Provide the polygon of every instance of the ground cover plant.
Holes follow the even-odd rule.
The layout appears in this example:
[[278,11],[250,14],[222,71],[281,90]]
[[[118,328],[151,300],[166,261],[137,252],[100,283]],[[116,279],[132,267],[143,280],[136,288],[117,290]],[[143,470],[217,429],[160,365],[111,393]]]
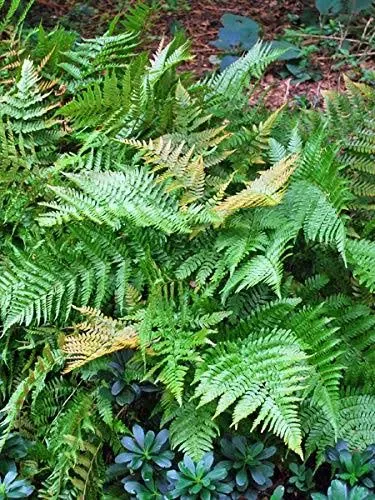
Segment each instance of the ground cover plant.
[[324,110],[295,110],[285,106],[270,113],[260,101],[250,106],[249,99],[267,67],[282,57],[286,49],[259,42],[227,68],[200,79],[180,68],[191,58],[189,43],[181,33],[150,55],[142,50],[142,31],[150,11],[145,4],[136,4],[122,21],[115,20],[104,35],[87,40],[63,29],[23,28],[29,4],[16,1],[4,6],[0,47],[1,234],[0,309],[1,314],[0,415],[0,498],[84,499],[223,498],[373,498],[375,479],[374,302],[375,279],[374,204],[374,88],[347,79],[345,92],[326,92]]

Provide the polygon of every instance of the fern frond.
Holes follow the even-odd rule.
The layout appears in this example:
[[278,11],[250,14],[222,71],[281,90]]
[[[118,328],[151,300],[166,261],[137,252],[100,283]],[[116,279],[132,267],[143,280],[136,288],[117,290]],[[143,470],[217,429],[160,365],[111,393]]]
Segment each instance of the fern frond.
[[[2,20],[0,24],[0,33],[2,33],[9,27],[10,23],[14,24],[16,34],[26,17],[28,12],[32,6],[35,0],[28,0],[26,3],[21,0],[11,0],[5,15]],[[0,8],[3,8],[4,0],[0,1]]]
[[272,206],[280,203],[287,181],[292,174],[295,168],[296,157],[291,157],[281,161],[268,170],[261,172],[259,177],[250,183],[250,185],[242,191],[225,199],[215,207],[215,210],[226,215],[230,214],[237,210],[244,208],[252,208],[262,206]]
[[365,239],[359,240],[348,240],[347,244],[348,252],[348,263],[353,269],[354,276],[358,279],[359,283],[368,288],[371,292],[375,292],[375,275],[374,271],[375,267],[375,243]]
[[[80,306],[91,304],[98,309],[113,296],[118,300],[118,310],[123,312],[130,263],[127,248],[108,232],[97,233],[88,225],[77,230],[71,228],[77,239],[67,248],[63,241],[46,242],[43,248],[39,250],[37,263],[33,256],[15,250],[14,255],[5,262],[0,280],[0,304],[5,330],[16,324],[45,323],[58,320],[64,321],[69,317],[73,304]],[[121,286],[116,285],[120,280]]]
[[[357,449],[362,450],[374,442],[375,438],[375,396],[367,394],[362,394],[353,390],[352,392],[343,393],[339,401],[338,424],[337,428],[338,432],[338,438],[343,439],[348,442],[351,449]],[[306,453],[308,457],[312,452],[317,451],[318,455],[318,464],[324,460],[324,454],[326,447],[334,445],[336,441],[332,427],[324,412],[323,408],[314,408],[308,409],[302,414],[303,428],[306,435]]]
[[308,362],[315,372],[311,374],[311,379],[307,389],[307,393],[312,392],[312,403],[322,406],[327,418],[330,422],[334,431],[337,436],[338,428],[338,402],[340,398],[340,385],[346,365],[341,362],[341,357],[345,351],[338,333],[339,328],[334,326],[331,320],[324,315],[324,310],[323,305],[311,308],[305,308],[293,315],[285,321],[285,327],[288,328],[295,334],[299,341],[302,349],[308,356]]
[[287,192],[280,207],[280,211],[295,224],[295,227],[303,229],[306,239],[327,244],[334,244],[345,260],[346,231],[344,224],[339,212],[338,212],[325,193],[317,186],[302,180],[298,180],[293,183]]
[[137,1],[134,5],[130,5],[126,12],[124,19],[120,22],[124,27],[126,31],[130,31],[138,33],[143,31],[151,14],[153,9],[143,1]]
[[60,105],[59,101],[48,103],[51,90],[46,92],[41,91],[39,86],[41,78],[40,71],[36,70],[31,60],[27,59],[23,62],[21,70],[21,75],[14,89],[0,98],[0,115],[10,122],[14,134],[18,136],[18,140],[22,147],[33,154],[37,154],[42,161],[43,157],[48,162],[49,154],[53,149],[59,139],[63,134],[60,128],[60,123],[57,119],[53,117],[51,112]]
[[[73,398],[51,426],[48,445],[49,449],[53,454],[54,462],[54,467],[51,473],[44,483],[39,493],[40,498],[56,500],[64,496],[66,492],[74,492],[76,498],[90,491],[89,481],[94,479],[89,477],[97,466],[98,454],[102,446],[102,442],[95,442],[96,435],[100,433],[98,428],[94,427],[94,422],[92,414],[93,401],[91,395],[83,391],[79,391]],[[94,474],[95,480],[98,484],[93,487],[100,491],[102,482],[99,474]],[[89,440],[89,431],[91,435]]]
[[75,326],[76,333],[65,337],[62,343],[62,350],[67,356],[67,364],[64,370],[65,374],[93,360],[116,351],[127,349],[136,349],[139,345],[139,339],[136,330],[131,326],[125,326],[113,319],[105,316],[100,312],[88,307],[78,308],[79,312],[88,318],[86,322],[80,323]]
[[72,220],[90,220],[98,224],[106,224],[114,229],[119,228],[124,220],[129,220],[140,227],[155,226],[167,232],[186,231],[188,227],[185,216],[179,211],[177,202],[164,191],[163,187],[155,184],[153,176],[140,170],[136,170],[125,173],[91,173],[84,175],[77,175],[67,174],[67,178],[76,184],[80,190],[68,188],[50,186],[60,200],[65,202],[64,205],[49,203],[43,204],[55,210],[41,216],[40,221],[42,225],[48,226],[65,223]]
[[213,420],[214,410],[211,405],[207,405],[197,408],[194,402],[185,398],[181,406],[176,405],[174,399],[166,404],[166,396],[162,402],[162,406],[166,407],[163,415],[162,424],[169,423],[170,440],[173,448],[176,448],[183,453],[187,453],[194,461],[199,461],[203,455],[212,449],[214,440],[219,434],[219,428],[216,422]]
[[276,329],[272,330],[265,329],[242,340],[220,343],[205,355],[203,364],[199,367],[195,378],[196,388],[195,397],[199,398],[201,406],[219,398],[215,415],[220,414],[234,403],[233,420],[234,425],[258,411],[252,426],[253,429],[263,422],[262,430],[268,428],[283,439],[290,448],[300,454],[302,435],[298,414],[298,404],[308,371],[305,364],[306,356],[299,347],[294,336],[288,331]]
[[280,287],[283,275],[283,267],[282,262],[285,258],[287,252],[296,236],[296,231],[294,225],[286,225],[282,230],[276,231],[263,252],[253,257],[247,262],[241,265],[230,277],[227,282],[222,291],[222,297],[225,302],[229,293],[236,287],[236,294],[245,288],[253,287],[261,283],[267,284],[280,298]]
[[[74,50],[65,51],[64,56],[67,61],[58,65],[66,72],[70,79],[77,80],[81,88],[87,82],[95,75],[98,76],[101,72],[116,68],[125,68],[129,63],[131,58],[134,54],[134,50],[138,43],[138,33],[129,32],[113,36],[106,34],[100,37],[84,40],[76,44]],[[72,92],[76,86],[71,85]]]
[[30,393],[38,394],[43,388],[45,384],[45,379],[49,372],[50,372],[61,363],[62,359],[61,354],[51,351],[50,346],[46,346],[41,357],[39,357],[34,366],[27,377],[23,379],[9,399],[6,405],[1,411],[4,418],[1,420],[2,432],[0,439],[0,450],[2,449],[27,398]]
[[237,60],[218,75],[215,75],[206,83],[211,92],[209,95],[211,98],[219,95],[226,96],[231,99],[238,95],[247,85],[251,77],[260,78],[267,66],[278,59],[278,57],[285,51],[272,49],[271,44],[257,42],[249,52]]

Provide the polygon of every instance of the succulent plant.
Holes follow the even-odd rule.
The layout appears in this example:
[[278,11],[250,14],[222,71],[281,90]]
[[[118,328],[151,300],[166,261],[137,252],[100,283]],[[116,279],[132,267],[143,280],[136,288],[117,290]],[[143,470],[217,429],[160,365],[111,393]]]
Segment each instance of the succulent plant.
[[190,456],[185,455],[183,461],[178,464],[179,471],[173,470],[167,472],[167,477],[174,486],[172,493],[172,498],[180,498],[184,500],[198,499],[207,500],[224,498],[228,498],[226,495],[233,491],[233,484],[224,481],[228,475],[228,464],[222,461],[214,466],[214,458],[212,453],[207,453],[198,463],[194,463]]
[[319,493],[313,493],[311,496],[312,500],[375,500],[375,496],[369,489],[360,486],[356,486],[352,489],[344,482],[338,480],[334,480],[331,484],[326,495]]
[[17,479],[18,474],[16,467],[12,465],[4,477],[0,477],[0,500],[3,500],[13,498],[25,498],[30,496],[34,490],[34,487],[27,481],[23,479]]
[[0,475],[5,475],[11,468],[14,464],[14,461],[23,458],[27,455],[30,443],[24,439],[21,435],[11,433],[8,437],[0,454]]
[[348,447],[348,445],[344,440],[339,440],[335,447],[328,447],[326,451],[326,457],[334,469],[336,477],[347,482],[350,486],[354,486],[360,484],[368,488],[375,489],[375,445],[368,446],[363,452],[357,451],[351,452]]
[[155,467],[163,469],[171,467],[174,453],[168,449],[169,445],[169,433],[167,429],[162,430],[157,434],[150,430],[145,433],[143,429],[138,425],[134,425],[132,430],[133,432],[133,437],[127,436],[122,438],[121,442],[126,451],[119,454],[115,459],[116,464],[125,464],[126,468],[131,471],[141,470],[143,480],[148,481],[153,477],[153,471]]
[[298,464],[294,462],[289,465],[289,470],[293,473],[290,477],[288,481],[290,485],[292,485],[300,491],[305,492],[310,491],[315,488],[315,484],[313,478],[313,471],[309,468],[304,465],[306,464]]
[[171,497],[168,493],[168,483],[164,481],[160,480],[156,480],[156,481],[152,478],[148,480],[143,482],[134,480],[135,479],[130,476],[123,479],[122,482],[126,491],[132,495],[136,496],[137,500],[154,500],[158,499],[163,500]]
[[147,382],[140,382],[132,377],[133,370],[129,368],[128,363],[133,355],[133,351],[124,351],[115,354],[108,366],[109,376],[107,376],[110,386],[111,395],[115,398],[117,404],[121,406],[129,405],[141,397],[143,393],[150,393],[157,392],[158,388],[154,384]]
[[248,489],[249,485],[253,484],[258,489],[266,489],[272,485],[271,478],[274,472],[274,465],[266,459],[273,456],[276,452],[276,448],[272,446],[266,448],[263,443],[259,442],[253,444],[249,444],[244,436],[236,436],[229,439],[225,438],[221,440],[221,449],[224,456],[228,459],[229,467],[235,471],[235,483],[239,491],[244,491]]

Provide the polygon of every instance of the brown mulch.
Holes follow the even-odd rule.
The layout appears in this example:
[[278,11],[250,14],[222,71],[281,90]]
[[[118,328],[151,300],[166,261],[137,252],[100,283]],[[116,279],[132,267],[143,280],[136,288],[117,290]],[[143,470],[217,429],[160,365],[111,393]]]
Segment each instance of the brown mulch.
[[[169,39],[171,25],[176,21],[183,27],[192,43],[192,52],[196,57],[184,67],[201,75],[215,67],[210,63],[210,57],[218,53],[217,49],[209,43],[216,39],[221,25],[220,19],[223,14],[230,13],[251,17],[262,26],[262,37],[266,40],[274,39],[291,26],[289,15],[300,15],[304,9],[313,7],[314,2],[306,0],[190,0],[191,10],[185,10],[158,12],[151,31],[157,41],[163,36]],[[315,62],[316,67],[322,74],[322,80],[315,82],[311,81],[299,83],[293,83],[292,78],[283,79],[274,72],[268,73],[260,84],[260,93],[266,91],[266,104],[271,108],[276,108],[296,97],[303,96],[314,106],[320,105],[322,101],[321,90],[336,88],[341,88],[342,79],[339,73],[332,70],[332,61],[327,59]]]
[[[272,39],[283,33],[290,25],[289,15],[300,15],[305,8],[312,7],[314,2],[309,0],[178,0],[179,8],[175,10],[167,9],[164,1],[164,7],[156,12],[146,39],[146,47],[154,51],[162,38],[171,39],[171,27],[177,22],[185,31],[192,43],[192,52],[196,57],[183,67],[200,75],[215,68],[210,61],[210,56],[217,54],[217,49],[209,43],[216,39],[221,26],[220,19],[224,13],[233,13],[251,17],[262,26],[262,35],[264,39]],[[119,12],[124,12],[133,1],[113,0],[38,0],[31,13],[38,23],[42,18],[44,25],[54,25],[64,16],[78,24],[78,28],[84,36],[91,36],[107,24],[110,19]],[[340,88],[342,81],[339,73],[332,70],[332,61],[325,57],[316,59],[315,63],[322,75],[322,80],[315,82],[293,83],[291,78],[283,79],[273,70],[266,75],[261,83],[261,89],[267,89],[266,101],[271,109],[299,96],[306,97],[315,107],[321,103],[321,89]],[[77,8],[82,5],[91,8],[91,16],[76,14]]]
[[173,21],[178,21],[184,28],[189,38],[192,42],[192,51],[195,55],[195,59],[190,67],[200,74],[207,70],[211,70],[212,66],[209,61],[209,56],[217,54],[217,49],[209,43],[216,39],[221,25],[220,19],[226,12],[251,17],[261,25],[263,38],[268,39],[274,38],[290,25],[287,14],[300,14],[306,2],[299,0],[285,0],[281,2],[277,0],[190,0],[191,7],[189,11],[185,10],[158,12],[156,22],[153,29],[154,34],[168,34]]

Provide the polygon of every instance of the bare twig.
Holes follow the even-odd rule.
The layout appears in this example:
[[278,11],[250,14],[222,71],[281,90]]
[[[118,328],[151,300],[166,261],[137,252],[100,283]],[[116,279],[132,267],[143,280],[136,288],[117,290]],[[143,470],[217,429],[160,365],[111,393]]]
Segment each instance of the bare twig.
[[[300,33],[296,33],[292,35],[299,37],[304,38],[327,39],[330,40],[341,41],[342,37],[337,36],[325,35],[317,35]],[[361,40],[354,39],[350,38],[346,38],[347,41],[354,43],[362,43]]]

